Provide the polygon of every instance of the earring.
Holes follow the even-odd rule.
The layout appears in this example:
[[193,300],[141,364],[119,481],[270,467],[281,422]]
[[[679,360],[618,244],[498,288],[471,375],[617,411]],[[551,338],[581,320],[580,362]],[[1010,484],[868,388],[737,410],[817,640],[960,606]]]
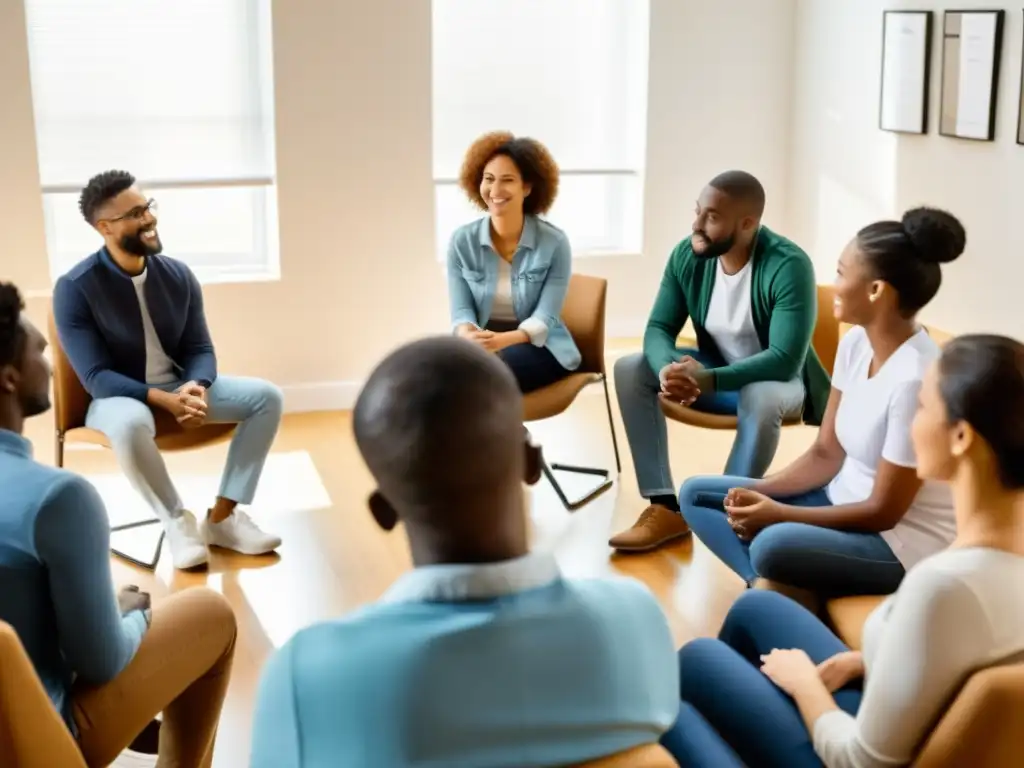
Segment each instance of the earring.
[[869,301],[873,303],[875,302],[877,298],[877,294],[873,294],[869,296]]

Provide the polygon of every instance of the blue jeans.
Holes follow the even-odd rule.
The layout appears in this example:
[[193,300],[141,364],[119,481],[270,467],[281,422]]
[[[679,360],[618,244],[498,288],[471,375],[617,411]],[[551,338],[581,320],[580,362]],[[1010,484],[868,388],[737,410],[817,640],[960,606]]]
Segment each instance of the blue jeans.
[[[802,380],[798,378],[787,382],[755,382],[736,392],[720,392],[700,396],[691,408],[707,412],[738,416],[737,434],[724,471],[728,474],[759,478],[768,470],[777,449],[783,420],[802,414],[805,396]],[[642,352],[618,359],[614,367],[616,393],[628,439],[641,495],[647,498],[675,494],[675,487],[669,463],[666,420],[659,403],[660,382]],[[680,348],[679,353],[689,355],[711,368],[715,364],[696,350]]]
[[[207,422],[238,423],[231,442],[218,496],[244,504],[251,504],[267,456],[277,432],[283,413],[283,395],[274,384],[255,378],[219,376],[207,392],[208,403]],[[106,435],[122,469],[133,486],[161,519],[179,516],[183,506],[155,442],[155,426],[152,412],[146,403],[126,397],[96,399],[89,404],[85,425]],[[155,387],[173,392],[184,381]]]
[[[715,768],[743,764],[765,768],[819,768],[823,765],[814,751],[812,739],[793,700],[760,672],[760,656],[774,649],[803,649],[816,665],[836,654],[849,650],[816,616],[785,596],[769,591],[753,591],[743,594],[730,609],[718,639],[700,638],[683,645],[678,654],[682,707],[676,723],[660,740],[682,766]],[[860,679],[833,693],[837,706],[855,716],[862,698]]]
[[[904,568],[881,536],[875,533],[845,531],[801,523],[784,522],[769,526],[756,534],[751,542],[742,541],[730,527],[724,508],[724,497],[731,488],[748,486],[757,481],[750,478],[723,476],[699,476],[686,481],[680,489],[679,498],[681,512],[694,534],[721,560],[750,585],[759,577],[793,586],[806,588],[831,597],[853,594],[890,594],[896,590],[904,574]],[[782,503],[803,507],[832,506],[825,489],[817,489],[794,497],[777,499]]]

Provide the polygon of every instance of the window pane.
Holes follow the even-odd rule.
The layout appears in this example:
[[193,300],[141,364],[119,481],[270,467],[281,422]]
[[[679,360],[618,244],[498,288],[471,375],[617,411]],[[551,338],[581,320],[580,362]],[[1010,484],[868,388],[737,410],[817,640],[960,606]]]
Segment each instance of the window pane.
[[514,2],[483,2],[479,0],[433,0],[434,173],[439,179],[456,176],[466,148],[480,133],[501,128],[545,142],[563,169],[642,169],[645,148],[649,2],[645,0],[518,0]]
[[[642,208],[642,178],[638,176],[562,175],[558,199],[546,218],[567,233],[574,254],[609,252],[639,252],[641,248]],[[437,247],[440,260],[444,260],[451,235],[459,226],[483,216],[484,212],[470,203],[460,188],[454,184],[437,184],[435,198],[437,217]]]
[[167,181],[200,179],[272,177],[274,168],[270,62],[269,0],[26,0],[30,61],[42,185],[79,184],[103,169],[124,168],[142,179]]
[[[158,227],[165,254],[188,263],[198,273],[263,273],[277,269],[276,192],[275,187],[223,187],[213,188],[158,190],[149,194],[158,202]],[[102,247],[102,237],[79,215],[77,194],[44,194],[44,203],[52,273],[55,279],[83,258]]]

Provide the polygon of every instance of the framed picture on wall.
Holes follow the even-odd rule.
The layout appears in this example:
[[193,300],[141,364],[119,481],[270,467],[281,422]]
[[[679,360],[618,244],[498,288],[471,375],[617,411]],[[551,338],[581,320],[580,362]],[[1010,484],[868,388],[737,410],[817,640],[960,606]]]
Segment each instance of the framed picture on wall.
[[949,10],[944,12],[942,44],[942,78],[939,134],[946,136],[991,142],[995,137],[996,108],[1005,10]]
[[906,133],[922,134],[927,132],[932,30],[932,11],[884,11],[883,16],[883,34],[879,118],[879,127],[883,130]]
[[1018,121],[1017,132],[1017,143],[1024,145],[1024,59],[1022,59],[1021,79],[1019,89]]

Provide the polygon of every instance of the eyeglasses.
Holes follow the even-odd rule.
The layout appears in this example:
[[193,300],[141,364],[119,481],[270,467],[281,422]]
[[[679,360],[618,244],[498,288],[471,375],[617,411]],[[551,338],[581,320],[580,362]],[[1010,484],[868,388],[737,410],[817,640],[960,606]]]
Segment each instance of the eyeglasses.
[[133,208],[120,216],[114,218],[104,219],[111,223],[125,220],[133,220],[138,221],[143,219],[148,212],[156,213],[158,209],[157,202],[152,198],[147,201],[146,205]]

